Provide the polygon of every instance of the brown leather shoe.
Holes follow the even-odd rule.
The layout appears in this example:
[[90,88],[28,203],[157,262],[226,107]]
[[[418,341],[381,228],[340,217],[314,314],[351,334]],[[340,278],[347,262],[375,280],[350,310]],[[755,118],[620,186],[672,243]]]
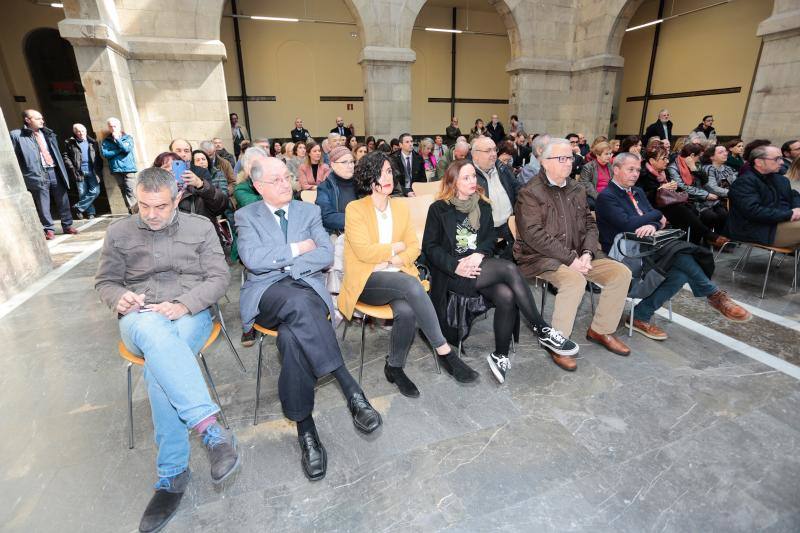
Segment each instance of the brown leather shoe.
[[[668,335],[662,329],[651,323],[633,318],[633,330],[651,339],[662,341],[667,339]],[[630,328],[630,317],[626,322],[625,326]]]
[[708,243],[712,245],[715,249],[719,249],[731,240],[721,235],[715,235],[715,237],[706,239]]
[[752,317],[751,313],[737,304],[722,290],[719,290],[707,298],[709,304],[726,318],[732,321],[743,322],[749,321]]
[[547,350],[555,364],[561,368],[567,371],[575,371],[577,367],[576,361],[573,357],[569,356],[562,356],[555,353],[547,349]]
[[589,328],[586,334],[586,339],[602,346],[612,353],[623,356],[629,356],[631,349],[613,335],[609,334],[602,334],[598,333],[591,328]]

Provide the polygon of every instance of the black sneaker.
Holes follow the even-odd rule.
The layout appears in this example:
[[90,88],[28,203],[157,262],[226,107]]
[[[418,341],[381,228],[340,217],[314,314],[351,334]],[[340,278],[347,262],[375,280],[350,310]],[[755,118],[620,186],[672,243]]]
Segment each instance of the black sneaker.
[[572,356],[578,353],[578,345],[564,336],[561,332],[550,327],[544,327],[539,333],[539,341],[540,345],[561,356]]
[[249,347],[254,346],[256,338],[256,333],[255,328],[251,328],[248,332],[243,332],[241,338],[241,342],[242,346]]
[[506,374],[510,367],[510,360],[506,355],[490,353],[487,358],[491,371],[500,384],[504,383]]

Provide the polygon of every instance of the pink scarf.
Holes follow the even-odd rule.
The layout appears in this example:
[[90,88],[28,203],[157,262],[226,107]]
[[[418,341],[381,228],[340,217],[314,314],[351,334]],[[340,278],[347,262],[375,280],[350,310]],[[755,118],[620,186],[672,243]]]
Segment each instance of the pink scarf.
[[677,164],[682,181],[688,186],[692,186],[694,178],[684,158],[679,156],[677,159]]
[[657,171],[653,168],[649,162],[646,162],[646,167],[649,172],[657,178],[658,182],[662,184],[667,182],[666,175],[664,171]]

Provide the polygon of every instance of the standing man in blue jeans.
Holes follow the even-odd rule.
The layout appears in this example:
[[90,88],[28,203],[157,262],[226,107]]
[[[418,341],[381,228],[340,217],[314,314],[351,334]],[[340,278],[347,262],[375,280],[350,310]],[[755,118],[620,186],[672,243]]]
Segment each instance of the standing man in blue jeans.
[[[667,340],[667,333],[650,321],[657,309],[670,299],[688,282],[694,297],[706,297],[709,305],[729,320],[739,322],[748,321],[752,315],[736,303],[710,280],[714,267],[713,256],[708,251],[686,242],[686,249],[675,254],[670,264],[666,265],[656,259],[659,268],[664,268],[666,276],[663,282],[648,296],[635,306],[633,315],[626,320],[627,327],[632,319],[634,330],[651,339],[658,340]],[[666,218],[649,203],[643,190],[635,186],[639,176],[642,163],[639,155],[626,152],[617,155],[612,166],[613,176],[607,188],[598,195],[596,203],[596,213],[601,247],[608,254],[617,234],[627,232],[634,233],[639,237],[651,236],[666,226]]]
[[230,276],[215,229],[206,217],[177,211],[179,196],[176,182],[171,173],[160,168],[147,168],[138,175],[136,190],[139,212],[112,224],[107,232],[94,285],[104,303],[117,313],[122,340],[128,349],[144,358],[144,378],[147,385],[158,451],[156,491],[145,510],[138,529],[143,532],[158,531],[173,515],[189,482],[190,430],[200,435],[208,453],[212,483],[220,483],[235,471],[240,463],[234,435],[216,423],[216,414],[220,409],[211,399],[195,356],[208,338],[212,329],[212,319],[208,309],[225,293]]
[[79,194],[79,202],[74,206],[75,212],[75,218],[80,219],[86,218],[93,219],[96,212],[93,204],[99,195],[100,189],[99,181],[102,176],[103,166],[103,160],[100,156],[99,146],[96,140],[88,136],[86,126],[76,122],[73,126],[74,136],[65,141],[64,160],[65,167],[77,186]]

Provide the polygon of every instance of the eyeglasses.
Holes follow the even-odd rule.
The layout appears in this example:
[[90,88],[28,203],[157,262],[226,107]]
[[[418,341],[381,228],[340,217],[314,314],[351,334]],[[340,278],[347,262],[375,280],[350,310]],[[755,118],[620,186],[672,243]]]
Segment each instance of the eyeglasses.
[[270,186],[273,186],[279,184],[286,184],[290,183],[291,179],[288,177],[278,177],[272,180],[262,180],[262,182]]
[[491,148],[484,150],[474,149],[474,151],[486,153],[497,153],[497,149],[495,148]]
[[763,157],[757,159],[759,159],[776,162],[777,162],[783,159],[782,158],[781,156],[778,156],[776,157],[771,158],[767,157]]
[[356,161],[352,160],[347,160],[349,161],[339,161],[333,162],[337,164],[348,165],[354,165]]
[[572,162],[573,158],[572,156],[556,156],[552,157],[549,157],[544,159],[553,160],[558,160],[558,162],[564,164],[562,163]]

